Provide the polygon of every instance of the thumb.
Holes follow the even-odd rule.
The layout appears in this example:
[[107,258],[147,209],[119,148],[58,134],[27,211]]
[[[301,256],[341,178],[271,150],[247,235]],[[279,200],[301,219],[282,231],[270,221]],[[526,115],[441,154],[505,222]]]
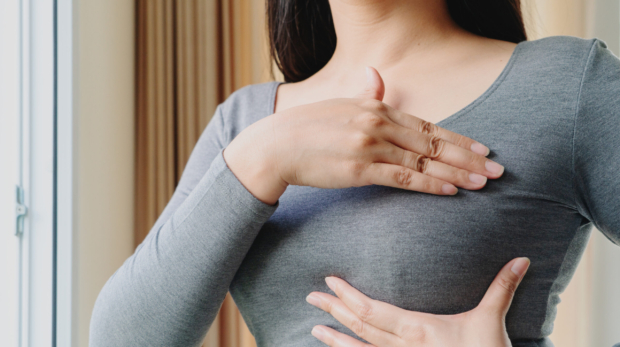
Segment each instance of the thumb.
[[384,83],[379,73],[373,67],[367,66],[366,69],[366,73],[367,81],[364,90],[356,95],[355,97],[359,98],[370,99],[376,99],[382,102],[385,90]]
[[503,318],[507,314],[516,290],[529,266],[531,261],[527,258],[516,258],[511,261],[502,268],[488,289],[479,306],[481,308],[490,312],[500,314]]

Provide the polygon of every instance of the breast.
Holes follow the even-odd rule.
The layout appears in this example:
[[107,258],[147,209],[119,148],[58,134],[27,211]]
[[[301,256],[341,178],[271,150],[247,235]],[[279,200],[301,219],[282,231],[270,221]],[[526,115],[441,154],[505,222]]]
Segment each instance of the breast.
[[[492,148],[494,157],[506,167],[504,177],[488,182],[486,187],[478,191],[461,190],[456,196],[437,196],[382,186],[371,186],[342,189],[325,189],[291,186],[281,198],[279,208],[263,227],[233,281],[230,291],[257,340],[264,345],[314,345],[310,331],[315,324],[325,324],[345,333],[353,334],[329,315],[304,302],[306,295],[312,291],[330,292],[324,281],[325,276],[334,275],[344,279],[370,297],[407,309],[438,314],[460,313],[475,307],[502,266],[515,257],[528,256],[532,264],[515,297],[507,318],[507,328],[511,339],[540,339],[550,334],[559,294],[568,283],[585,245],[589,231],[580,227],[583,219],[569,203],[571,186],[569,127],[558,118],[528,120],[528,127],[521,126],[515,115],[507,111],[507,119],[490,122],[484,118],[493,112],[481,110],[479,119],[473,114],[442,125],[448,129],[476,139]],[[527,108],[519,108],[517,112],[528,113]]]
[[306,187],[290,187],[280,201],[280,207],[262,229],[236,276],[231,290],[246,319],[252,322],[254,335],[274,343],[285,336],[278,337],[276,331],[288,331],[294,341],[309,332],[314,324],[330,324],[343,332],[348,330],[332,318],[307,304],[304,296],[315,290],[330,292],[324,282],[324,276],[333,275],[341,277],[370,297],[410,310],[441,314],[459,313],[475,308],[500,268],[514,257],[527,256],[532,260],[532,265],[516,296],[507,321],[509,333],[514,338],[541,338],[545,336],[543,326],[548,315],[550,293],[579,224],[580,217],[565,206],[532,196],[521,195],[499,180],[476,192],[461,191],[456,197],[443,197],[380,186],[372,186],[335,190]]

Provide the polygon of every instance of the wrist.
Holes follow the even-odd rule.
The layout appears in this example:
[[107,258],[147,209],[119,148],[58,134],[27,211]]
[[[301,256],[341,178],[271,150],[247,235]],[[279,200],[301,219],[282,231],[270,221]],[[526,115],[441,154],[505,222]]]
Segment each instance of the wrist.
[[289,185],[282,180],[275,166],[268,160],[258,153],[254,153],[257,147],[246,147],[255,149],[248,151],[239,151],[240,147],[233,141],[225,148],[223,153],[224,159],[227,165],[243,186],[255,197],[259,200],[269,205],[274,205]]

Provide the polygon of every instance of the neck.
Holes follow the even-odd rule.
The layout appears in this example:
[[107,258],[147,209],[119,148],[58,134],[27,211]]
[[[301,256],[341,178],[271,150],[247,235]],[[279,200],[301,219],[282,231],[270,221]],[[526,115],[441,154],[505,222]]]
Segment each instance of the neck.
[[458,36],[466,35],[450,17],[445,0],[329,0],[337,37],[337,44],[334,54],[328,63],[321,71],[327,75],[340,75],[345,71],[364,71],[363,67],[369,65],[375,67],[379,72],[388,70],[413,55],[439,48]]

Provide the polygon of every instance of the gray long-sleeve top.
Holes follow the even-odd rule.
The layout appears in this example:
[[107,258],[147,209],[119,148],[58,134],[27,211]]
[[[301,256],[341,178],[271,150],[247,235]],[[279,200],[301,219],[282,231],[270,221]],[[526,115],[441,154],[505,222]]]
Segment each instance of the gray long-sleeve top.
[[257,84],[240,89],[219,106],[195,148],[172,199],[142,244],[109,280],[96,301],[90,328],[90,346],[199,346],[229,289],[259,346],[322,346],[309,332],[315,324],[325,324],[352,336],[356,336],[327,313],[304,302],[310,291],[330,292],[323,279],[328,275],[338,275],[369,296],[411,310],[450,315],[475,308],[500,268],[514,257],[527,256],[533,262],[517,292],[506,320],[507,330],[515,346],[552,346],[546,337],[551,333],[559,296],[571,278],[588,240],[592,223],[613,242],[620,245],[620,62],[599,39],[586,40],[569,37],[553,37],[520,43],[500,76],[481,97],[437,125],[477,140],[491,148],[491,158],[506,166],[505,174],[479,191],[462,190],[455,196],[437,196],[377,185],[340,189],[290,186],[274,206],[259,201],[239,182],[223,160],[222,151],[245,127],[272,113],[277,82]]

